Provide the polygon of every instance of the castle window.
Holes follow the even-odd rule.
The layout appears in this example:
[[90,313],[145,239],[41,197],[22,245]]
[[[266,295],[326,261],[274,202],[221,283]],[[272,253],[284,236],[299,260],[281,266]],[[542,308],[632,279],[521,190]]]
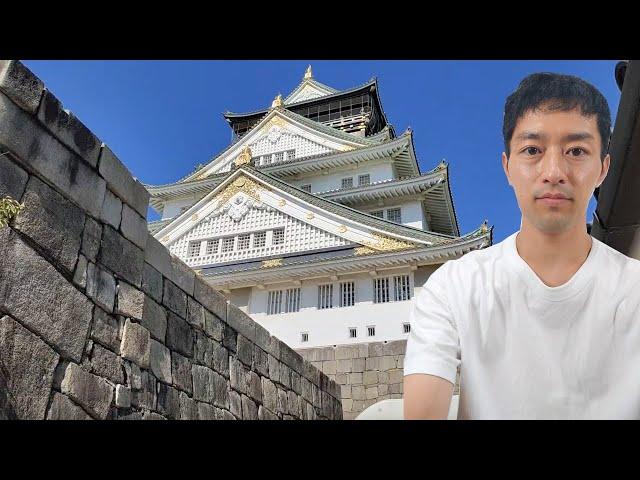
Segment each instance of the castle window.
[[401,223],[401,210],[402,209],[398,208],[387,209],[387,220],[397,223]]
[[206,254],[209,255],[218,253],[219,245],[219,239],[211,239],[207,241],[206,252]]
[[310,335],[306,332],[302,332],[301,335],[301,341],[304,342],[308,342],[309,336]]
[[284,243],[284,228],[279,228],[274,230],[273,231],[272,244],[275,245],[279,245]]
[[263,231],[262,232],[258,232],[254,234],[253,247],[256,248],[260,247],[264,247],[266,243],[266,233],[267,232]]
[[286,159],[289,160],[295,159],[295,149],[291,149],[286,151]]
[[278,152],[276,153],[275,154],[275,159],[274,163],[281,162],[284,160],[284,152]]
[[339,298],[340,302],[340,307],[353,306],[355,303],[355,282],[344,282],[340,284],[340,296]]
[[370,174],[366,174],[364,175],[359,175],[358,178],[358,184],[359,186],[368,185],[371,183],[370,180]]
[[353,187],[353,177],[349,177],[347,178],[342,178],[341,181],[341,188],[343,189]]
[[202,242],[199,241],[195,242],[190,242],[188,248],[188,257],[195,257],[200,255],[200,249],[201,243]]
[[410,333],[410,323],[404,323],[403,326],[403,333],[407,334]]
[[268,292],[267,311],[267,315],[280,314],[282,311],[282,290],[277,290]]
[[249,248],[250,242],[250,234],[243,234],[238,236],[238,250],[245,250]]
[[286,293],[285,306],[285,312],[298,312],[300,307],[300,288],[293,288],[291,289],[287,289]]
[[333,284],[327,284],[323,285],[318,285],[318,309],[324,309],[333,308]]
[[311,184],[300,185],[300,189],[305,191],[309,193],[311,192]]
[[351,327],[350,329],[349,327],[349,338],[356,338],[357,336],[357,329],[355,327]]
[[385,303],[390,301],[389,288],[389,280],[388,276],[383,278],[377,278],[373,280],[374,292],[374,303]]
[[372,211],[370,213],[369,211],[370,215],[380,218],[384,218],[384,210],[378,210],[376,211]]
[[233,237],[222,238],[222,249],[221,249],[223,253],[233,251],[234,247],[234,242],[235,238]]
[[409,275],[403,275],[399,276],[394,276],[394,301],[400,301],[408,300],[411,298],[410,289]]
[[368,336],[370,337],[375,336],[375,326],[368,326],[367,328]]

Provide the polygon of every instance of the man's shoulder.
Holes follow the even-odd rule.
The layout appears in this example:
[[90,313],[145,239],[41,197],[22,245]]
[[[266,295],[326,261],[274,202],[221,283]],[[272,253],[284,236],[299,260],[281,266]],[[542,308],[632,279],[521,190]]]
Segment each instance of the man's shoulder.
[[597,242],[600,250],[602,254],[600,259],[603,269],[613,273],[617,277],[624,277],[628,275],[640,278],[640,260],[628,256],[620,252],[614,248],[594,237],[593,241]]

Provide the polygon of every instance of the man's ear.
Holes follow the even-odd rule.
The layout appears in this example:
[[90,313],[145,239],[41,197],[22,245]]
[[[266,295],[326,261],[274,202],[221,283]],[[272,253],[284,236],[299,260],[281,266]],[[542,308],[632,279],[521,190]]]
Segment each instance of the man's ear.
[[601,173],[598,179],[597,183],[596,188],[600,187],[607,175],[609,170],[610,164],[610,154],[607,154],[604,159],[601,163]]
[[512,186],[509,175],[508,167],[508,163],[509,159],[504,151],[503,153],[502,151],[502,165],[505,175],[507,178],[509,185]]

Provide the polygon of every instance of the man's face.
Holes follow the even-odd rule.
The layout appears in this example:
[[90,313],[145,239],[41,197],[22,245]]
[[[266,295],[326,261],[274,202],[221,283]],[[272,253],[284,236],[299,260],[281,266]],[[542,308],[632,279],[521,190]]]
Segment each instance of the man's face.
[[[561,233],[579,224],[585,226],[586,211],[590,197],[606,176],[609,166],[609,154],[601,161],[601,140],[597,125],[596,115],[585,117],[576,109],[569,111],[551,111],[544,108],[528,111],[518,120],[510,142],[510,156],[502,155],[502,164],[509,183],[514,189],[523,218],[523,222],[527,222],[543,233],[552,234]],[[543,198],[549,195],[560,196],[565,198]]]

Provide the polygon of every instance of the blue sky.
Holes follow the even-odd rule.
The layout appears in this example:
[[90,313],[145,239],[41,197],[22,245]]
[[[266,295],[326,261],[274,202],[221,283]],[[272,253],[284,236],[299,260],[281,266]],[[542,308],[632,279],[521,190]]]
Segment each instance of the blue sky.
[[[316,80],[338,89],[345,89],[364,83],[374,76],[378,76],[380,95],[386,115],[399,135],[409,126],[413,129],[417,154],[422,172],[434,168],[443,157],[450,164],[450,183],[462,234],[474,229],[486,218],[494,228],[494,244],[519,229],[520,215],[514,195],[505,178],[499,161],[503,146],[501,132],[504,101],[524,76],[533,72],[546,71],[577,75],[594,84],[607,98],[614,121],[620,96],[614,78],[615,61],[345,61],[57,61],[23,61],[65,105],[113,150],[139,180],[149,184],[171,183],[193,170],[196,165],[208,161],[231,142],[231,130],[221,115],[225,111],[244,112],[268,107],[277,93],[287,95],[301,80],[307,65],[311,62]],[[593,199],[586,216],[590,222],[595,203]],[[157,219],[158,215],[150,209],[149,220]]]

